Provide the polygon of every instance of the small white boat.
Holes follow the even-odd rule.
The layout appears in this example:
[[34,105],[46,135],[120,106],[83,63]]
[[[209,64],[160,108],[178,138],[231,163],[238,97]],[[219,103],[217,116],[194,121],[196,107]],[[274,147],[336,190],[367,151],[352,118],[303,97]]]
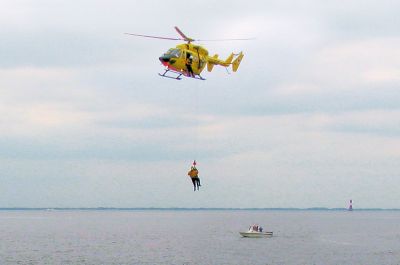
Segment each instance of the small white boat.
[[249,231],[245,232],[239,232],[243,237],[256,238],[268,237],[272,237],[273,236],[273,232],[262,232],[252,231]]
[[273,236],[273,232],[266,231],[264,232],[262,227],[256,224],[251,226],[250,226],[248,231],[246,232],[239,232],[243,237],[256,238],[267,237],[271,237]]

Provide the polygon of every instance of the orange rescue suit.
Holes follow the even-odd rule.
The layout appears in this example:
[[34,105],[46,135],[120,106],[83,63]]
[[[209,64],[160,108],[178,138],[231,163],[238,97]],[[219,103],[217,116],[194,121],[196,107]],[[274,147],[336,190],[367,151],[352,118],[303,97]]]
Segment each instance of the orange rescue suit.
[[188,173],[188,174],[191,178],[195,178],[198,177],[198,170],[196,169],[191,169]]

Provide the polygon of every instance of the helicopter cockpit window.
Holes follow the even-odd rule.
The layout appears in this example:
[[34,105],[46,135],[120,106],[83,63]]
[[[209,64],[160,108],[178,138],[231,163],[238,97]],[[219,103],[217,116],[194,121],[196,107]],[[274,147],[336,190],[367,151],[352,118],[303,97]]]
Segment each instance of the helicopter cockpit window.
[[179,58],[181,55],[181,50],[177,49],[170,49],[166,54],[170,55],[174,57]]

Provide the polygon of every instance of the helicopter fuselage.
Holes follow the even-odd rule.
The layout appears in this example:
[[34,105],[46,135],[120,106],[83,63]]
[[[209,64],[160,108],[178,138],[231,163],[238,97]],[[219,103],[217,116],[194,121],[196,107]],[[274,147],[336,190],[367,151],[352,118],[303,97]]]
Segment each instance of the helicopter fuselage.
[[174,48],[169,49],[166,53],[159,57],[160,62],[168,69],[181,73],[187,76],[189,71],[188,67],[191,67],[194,74],[198,76],[202,72],[206,65],[208,61],[208,51],[204,48],[198,45],[194,45],[190,43],[178,45]]

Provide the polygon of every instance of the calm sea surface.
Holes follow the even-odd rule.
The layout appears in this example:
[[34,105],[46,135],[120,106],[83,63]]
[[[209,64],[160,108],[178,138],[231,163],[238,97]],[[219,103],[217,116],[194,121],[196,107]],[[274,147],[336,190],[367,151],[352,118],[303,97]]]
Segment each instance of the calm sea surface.
[[[195,210],[182,210],[82,211],[4,211],[0,212],[0,264],[178,264],[182,265],[241,264],[245,265],[288,264],[383,264],[400,264],[400,211],[307,211]],[[274,231],[274,237],[257,239],[241,238],[238,232],[247,229],[253,222],[262,225],[266,231]]]

